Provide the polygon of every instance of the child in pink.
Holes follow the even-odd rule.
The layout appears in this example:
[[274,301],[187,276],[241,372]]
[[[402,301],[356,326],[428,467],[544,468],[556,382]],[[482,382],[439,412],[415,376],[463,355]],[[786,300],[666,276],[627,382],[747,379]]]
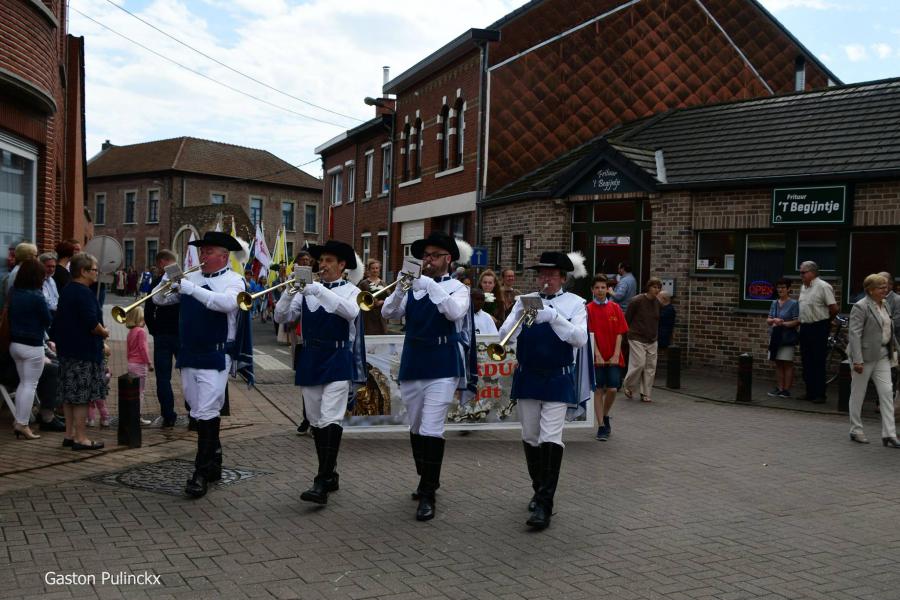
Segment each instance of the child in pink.
[[[128,313],[125,323],[129,330],[127,337],[127,362],[128,372],[138,377],[140,381],[140,394],[141,412],[143,413],[144,396],[146,379],[149,371],[152,370],[152,363],[149,353],[148,337],[145,327],[144,315],[142,307],[137,307]],[[149,425],[151,421],[142,417],[140,420],[142,425]]]

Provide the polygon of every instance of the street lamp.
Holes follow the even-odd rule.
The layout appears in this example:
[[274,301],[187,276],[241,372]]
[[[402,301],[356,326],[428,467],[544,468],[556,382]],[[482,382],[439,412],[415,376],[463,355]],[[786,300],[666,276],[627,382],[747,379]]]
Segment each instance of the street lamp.
[[392,222],[393,186],[394,164],[395,163],[393,149],[395,131],[396,109],[390,104],[380,98],[364,97],[364,104],[377,107],[390,111],[390,161],[388,194],[387,229],[388,234],[386,239],[387,249],[387,260],[388,264],[383,265],[385,279],[388,272],[391,258]]

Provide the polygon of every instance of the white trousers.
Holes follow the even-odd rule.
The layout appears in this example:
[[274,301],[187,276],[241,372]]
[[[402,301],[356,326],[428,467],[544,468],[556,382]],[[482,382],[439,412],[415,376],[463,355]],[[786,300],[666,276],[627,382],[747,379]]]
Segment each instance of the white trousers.
[[44,366],[44,351],[43,346],[33,346],[17,343],[10,343],[10,353],[15,363],[19,379],[19,384],[16,390],[15,402],[16,408],[14,417],[17,424],[21,426],[29,425],[37,385]]
[[640,394],[650,398],[656,374],[658,342],[648,344],[628,339],[629,346],[628,369],[623,385],[625,389],[632,391],[638,386]]
[[401,398],[406,407],[409,419],[410,432],[423,436],[443,438],[446,419],[449,408],[454,400],[458,381],[457,377],[434,379],[404,381],[400,383]]
[[530,399],[518,399],[516,407],[522,429],[522,440],[532,446],[538,446],[546,441],[563,446],[562,435],[568,405],[563,402],[548,402]]
[[850,433],[863,433],[863,427],[861,419],[862,407],[868,383],[871,377],[878,394],[882,425],[882,437],[896,437],[896,429],[894,415],[894,403],[891,376],[890,362],[886,356],[874,363],[865,362],[862,374],[851,370],[851,394],[849,402],[849,413],[851,426]]
[[232,358],[225,356],[226,365],[224,370],[185,368],[181,369],[182,388],[185,400],[190,408],[190,416],[199,420],[208,420],[219,417],[221,409],[224,405],[225,393]]
[[306,415],[312,427],[322,428],[332,424],[341,424],[347,409],[347,404],[350,387],[350,381],[336,381],[322,385],[301,387],[302,399],[306,409]]

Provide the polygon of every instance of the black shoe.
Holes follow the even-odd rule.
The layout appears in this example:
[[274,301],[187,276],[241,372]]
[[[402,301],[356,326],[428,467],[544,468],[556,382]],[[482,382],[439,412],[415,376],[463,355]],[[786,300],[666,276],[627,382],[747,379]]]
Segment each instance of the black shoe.
[[900,449],[900,441],[895,437],[883,437],[882,440],[883,446],[887,447],[891,447],[896,449]]
[[537,503],[529,519],[527,520],[526,524],[536,530],[542,530],[546,528],[550,525],[551,516],[551,512],[545,508],[544,504]]
[[161,429],[171,429],[175,426],[177,418],[175,419],[168,420],[164,418],[160,426]]
[[528,511],[532,513],[535,509],[537,504],[537,494],[533,495],[528,505]]
[[328,494],[329,491],[327,481],[323,478],[317,476],[314,481],[312,488],[305,491],[301,494],[301,500],[311,502],[322,505],[327,504]]
[[427,521],[433,519],[435,515],[435,497],[433,493],[420,493],[419,497],[419,501],[416,513],[416,520],[421,521]]
[[297,433],[300,435],[304,435],[308,434],[310,428],[310,424],[308,420],[304,419],[301,423],[297,428]]
[[189,416],[188,425],[188,431],[198,431],[198,427],[196,418],[190,417]]
[[54,418],[50,421],[42,421],[40,424],[40,430],[43,431],[60,432],[64,432],[66,428],[65,422],[54,416]]
[[74,443],[74,440],[70,438],[64,438],[62,442],[62,447],[72,447]]
[[91,450],[99,450],[104,448],[104,442],[92,441],[88,444],[81,444],[73,441],[70,448],[74,451]]
[[193,498],[200,498],[206,495],[208,488],[208,484],[206,475],[196,470],[193,474],[192,478],[187,481],[185,489],[185,494]]

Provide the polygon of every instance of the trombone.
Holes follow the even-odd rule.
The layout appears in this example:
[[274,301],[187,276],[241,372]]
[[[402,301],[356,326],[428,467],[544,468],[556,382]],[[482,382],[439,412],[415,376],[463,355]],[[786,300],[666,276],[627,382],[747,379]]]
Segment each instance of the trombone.
[[524,309],[522,314],[510,330],[499,343],[492,343],[488,345],[487,350],[488,356],[495,361],[500,361],[505,359],[507,352],[506,346],[513,334],[517,331],[520,326],[527,327],[531,327],[534,323],[538,310],[543,307],[543,302],[539,297],[533,296],[519,296]]
[[385,294],[393,288],[399,283],[402,290],[407,293],[412,286],[413,281],[419,277],[421,272],[421,264],[410,259],[406,259],[399,278],[390,284],[374,293],[367,291],[361,291],[357,296],[357,302],[361,310],[367,312],[371,310],[374,306],[377,298]]
[[[280,283],[258,292],[251,294],[245,291],[237,293],[237,303],[239,308],[244,311],[249,311],[252,307],[254,300],[282,287],[290,285],[286,292],[290,297],[302,291],[306,284],[313,281],[310,267],[304,267],[297,264],[293,276]],[[306,269],[306,274],[301,270]]]
[[[203,267],[204,263],[202,263],[183,272],[177,265],[170,265],[166,268],[167,274],[171,274],[170,279],[163,284],[159,286],[149,294],[137,301],[124,307],[120,306],[113,306],[111,313],[113,318],[120,324],[124,324],[128,313],[153,297],[157,294],[162,292],[165,297],[172,295],[175,291],[172,286],[185,276],[199,270]],[[171,270],[172,266],[176,268]]]

